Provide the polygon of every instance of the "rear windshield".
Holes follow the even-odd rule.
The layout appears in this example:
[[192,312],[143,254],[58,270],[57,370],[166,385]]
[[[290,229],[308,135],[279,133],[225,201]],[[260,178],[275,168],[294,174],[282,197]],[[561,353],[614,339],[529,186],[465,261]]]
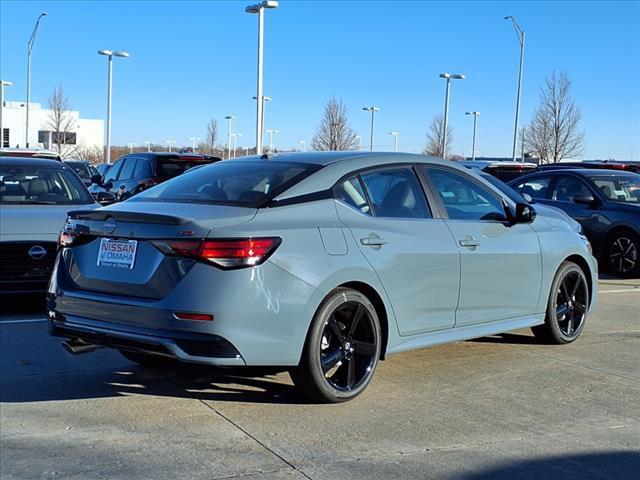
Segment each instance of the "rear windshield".
[[70,171],[52,168],[27,166],[0,165],[0,203],[5,204],[86,204],[93,203],[91,196],[77,176]]
[[85,179],[90,180],[94,176],[99,174],[95,167],[91,164],[77,163],[67,163],[68,166],[73,169],[76,174],[82,179],[85,180]]
[[216,163],[193,170],[132,197],[129,201],[153,201],[216,204],[257,208],[318,169],[317,165],[269,161],[230,160]]
[[504,182],[508,182],[523,175],[535,171],[535,167],[487,167],[485,171],[493,175]]
[[212,160],[207,160],[169,159],[157,159],[157,166],[156,177],[172,178],[182,174],[187,170],[198,165],[208,164],[212,162]]
[[640,174],[630,173],[626,175],[621,174],[613,176],[590,176],[592,181],[609,200],[617,202],[634,203],[640,203]]

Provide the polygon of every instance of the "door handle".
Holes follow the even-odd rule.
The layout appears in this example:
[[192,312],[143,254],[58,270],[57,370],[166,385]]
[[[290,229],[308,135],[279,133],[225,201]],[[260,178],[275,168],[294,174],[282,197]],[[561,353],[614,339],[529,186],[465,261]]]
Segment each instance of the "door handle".
[[463,247],[472,248],[478,247],[480,244],[480,242],[476,240],[467,238],[468,239],[463,239],[458,241],[459,245]]
[[360,243],[363,245],[368,246],[381,246],[387,244],[388,242],[378,237],[365,237],[360,239]]

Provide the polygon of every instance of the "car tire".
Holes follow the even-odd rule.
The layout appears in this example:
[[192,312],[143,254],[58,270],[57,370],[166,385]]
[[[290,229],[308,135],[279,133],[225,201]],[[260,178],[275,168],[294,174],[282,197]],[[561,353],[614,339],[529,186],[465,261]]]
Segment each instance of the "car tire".
[[554,278],[550,292],[544,324],[533,327],[532,330],[535,336],[546,343],[567,344],[576,340],[585,326],[590,299],[589,286],[585,274],[577,264],[569,261],[564,261],[558,270]]
[[346,288],[338,288],[327,296],[316,311],[308,332],[300,363],[297,367],[290,370],[290,375],[297,388],[315,403],[336,403],[351,400],[364,391],[372,379],[380,357],[382,339],[379,318],[373,305],[365,295],[358,291]]
[[622,230],[608,236],[603,249],[603,259],[607,270],[611,273],[621,277],[635,277],[640,276],[640,237],[632,231],[626,230]]
[[144,353],[127,350],[119,350],[122,356],[123,356],[128,360],[142,366],[149,367],[164,367],[173,364],[177,363],[177,361],[170,358],[158,355]]

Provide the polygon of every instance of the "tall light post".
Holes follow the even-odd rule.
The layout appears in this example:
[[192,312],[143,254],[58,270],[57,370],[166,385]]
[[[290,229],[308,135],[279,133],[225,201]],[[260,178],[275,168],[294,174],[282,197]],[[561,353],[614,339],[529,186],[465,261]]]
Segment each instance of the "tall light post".
[[465,115],[472,115],[473,117],[473,127],[472,148],[472,160],[475,161],[476,157],[476,134],[477,118],[480,114],[481,113],[477,111],[473,111],[471,112],[466,112]]
[[225,118],[228,122],[228,140],[227,147],[228,154],[227,158],[231,158],[231,135],[232,137],[231,128],[232,120],[236,118],[235,116],[228,114],[230,115],[225,116]]
[[389,134],[394,137],[394,152],[397,152],[398,150],[398,142],[399,132],[394,131],[390,131]]
[[196,153],[196,149],[197,141],[198,143],[201,139],[197,137],[189,137],[189,140],[192,141],[192,153]]
[[448,113],[450,93],[450,83],[452,79],[463,79],[466,77],[461,74],[455,74],[443,73],[439,75],[441,79],[442,78],[446,79],[445,107],[444,112],[444,117],[442,137],[442,158],[446,158],[447,131],[448,127]]
[[269,154],[272,154],[273,152],[273,135],[279,133],[279,130],[275,129],[268,129],[264,132],[269,134]]
[[168,151],[171,152],[172,152],[172,145],[173,145],[177,142],[174,140],[166,140],[166,142],[168,145]]
[[27,75],[27,88],[26,111],[26,118],[25,141],[25,147],[29,148],[29,123],[30,101],[31,73],[31,55],[36,36],[40,21],[42,17],[47,16],[47,12],[42,12],[37,19],[31,36],[28,43]]
[[298,141],[298,142],[301,146],[302,144],[302,151],[305,152],[306,152],[306,142],[303,140]]
[[523,67],[525,43],[525,31],[520,26],[513,16],[508,16],[503,19],[507,20],[510,19],[516,32],[520,46],[520,53],[519,70],[517,94],[515,118],[514,132],[513,143],[512,160],[516,162],[516,155],[517,141],[519,122],[519,115],[521,96],[521,87],[522,83]]
[[278,7],[278,1],[274,0],[265,0],[257,4],[248,6],[244,9],[248,13],[258,15],[258,44],[257,77],[257,91],[256,96],[257,100],[256,137],[256,150],[258,155],[262,153],[263,129],[263,101],[258,101],[263,98],[263,40],[264,18],[264,9],[274,9]]
[[133,147],[136,145],[133,143],[128,143],[127,146],[129,147],[130,153],[130,154],[133,153]]
[[373,106],[369,106],[367,107],[363,107],[364,112],[365,111],[370,111],[371,113],[371,120],[370,141],[370,151],[373,151],[374,140],[375,118],[375,112],[381,110],[377,107]]
[[111,101],[112,93],[112,69],[113,57],[129,58],[129,53],[125,51],[114,51],[104,49],[106,50],[99,50],[98,53],[108,57],[108,84],[107,107],[106,149],[105,160],[107,164],[111,164],[111,154],[110,150],[111,146],[111,111],[112,99]]
[[236,152],[237,148],[236,144],[237,140],[237,137],[241,137],[243,135],[239,133],[233,133],[232,132],[231,137],[233,137],[233,158],[237,157],[236,156]]
[[361,137],[362,136],[358,135],[354,138],[358,141],[358,151],[361,151],[362,149],[362,144]]
[[152,142],[148,141],[145,141],[144,143],[147,147],[147,152],[151,152],[151,146]]
[[[272,97],[262,95],[262,112],[263,110],[261,128],[264,133],[265,118],[266,116],[266,102],[272,101]],[[253,99],[255,100],[258,98],[254,96]]]
[[4,148],[4,131],[2,122],[3,118],[4,100],[4,86],[13,86],[13,82],[1,80],[0,83],[0,148]]

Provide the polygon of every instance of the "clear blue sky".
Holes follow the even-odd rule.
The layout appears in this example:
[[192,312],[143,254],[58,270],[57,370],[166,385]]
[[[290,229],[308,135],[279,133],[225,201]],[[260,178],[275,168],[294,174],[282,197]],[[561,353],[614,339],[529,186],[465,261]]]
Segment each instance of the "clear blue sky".
[[[421,151],[430,119],[443,111],[444,83],[437,75],[445,71],[467,74],[467,79],[453,84],[449,119],[455,136],[453,152],[470,154],[472,120],[464,111],[479,110],[478,155],[507,156],[511,153],[519,48],[514,31],[504,15],[514,15],[527,33],[521,122],[527,123],[537,103],[540,84],[554,69],[566,69],[573,82],[573,95],[582,108],[586,145],[585,158],[640,159],[640,3],[607,1],[531,2],[308,1],[281,0],[279,9],[266,12],[264,93],[274,98],[267,108],[266,128],[277,128],[276,147],[291,148],[301,139],[309,143],[327,100],[336,94],[348,105],[351,125],[368,144],[369,117],[360,107],[371,104],[379,106],[376,147],[381,150],[392,148],[391,130],[399,131],[401,150]],[[243,12],[249,1],[69,1],[0,1],[0,76],[16,85],[6,89],[6,100],[25,100],[26,45],[39,12],[46,9],[33,55],[32,101],[45,103],[55,84],[61,82],[74,108],[87,118],[106,117],[106,59],[95,52],[101,48],[129,50],[131,58],[114,60],[113,144],[174,139],[187,146],[191,136],[203,137],[209,118],[218,118],[222,142],[226,139],[225,113],[237,116],[235,130],[243,135],[239,143],[253,145],[255,133],[255,96],[257,17]]]

